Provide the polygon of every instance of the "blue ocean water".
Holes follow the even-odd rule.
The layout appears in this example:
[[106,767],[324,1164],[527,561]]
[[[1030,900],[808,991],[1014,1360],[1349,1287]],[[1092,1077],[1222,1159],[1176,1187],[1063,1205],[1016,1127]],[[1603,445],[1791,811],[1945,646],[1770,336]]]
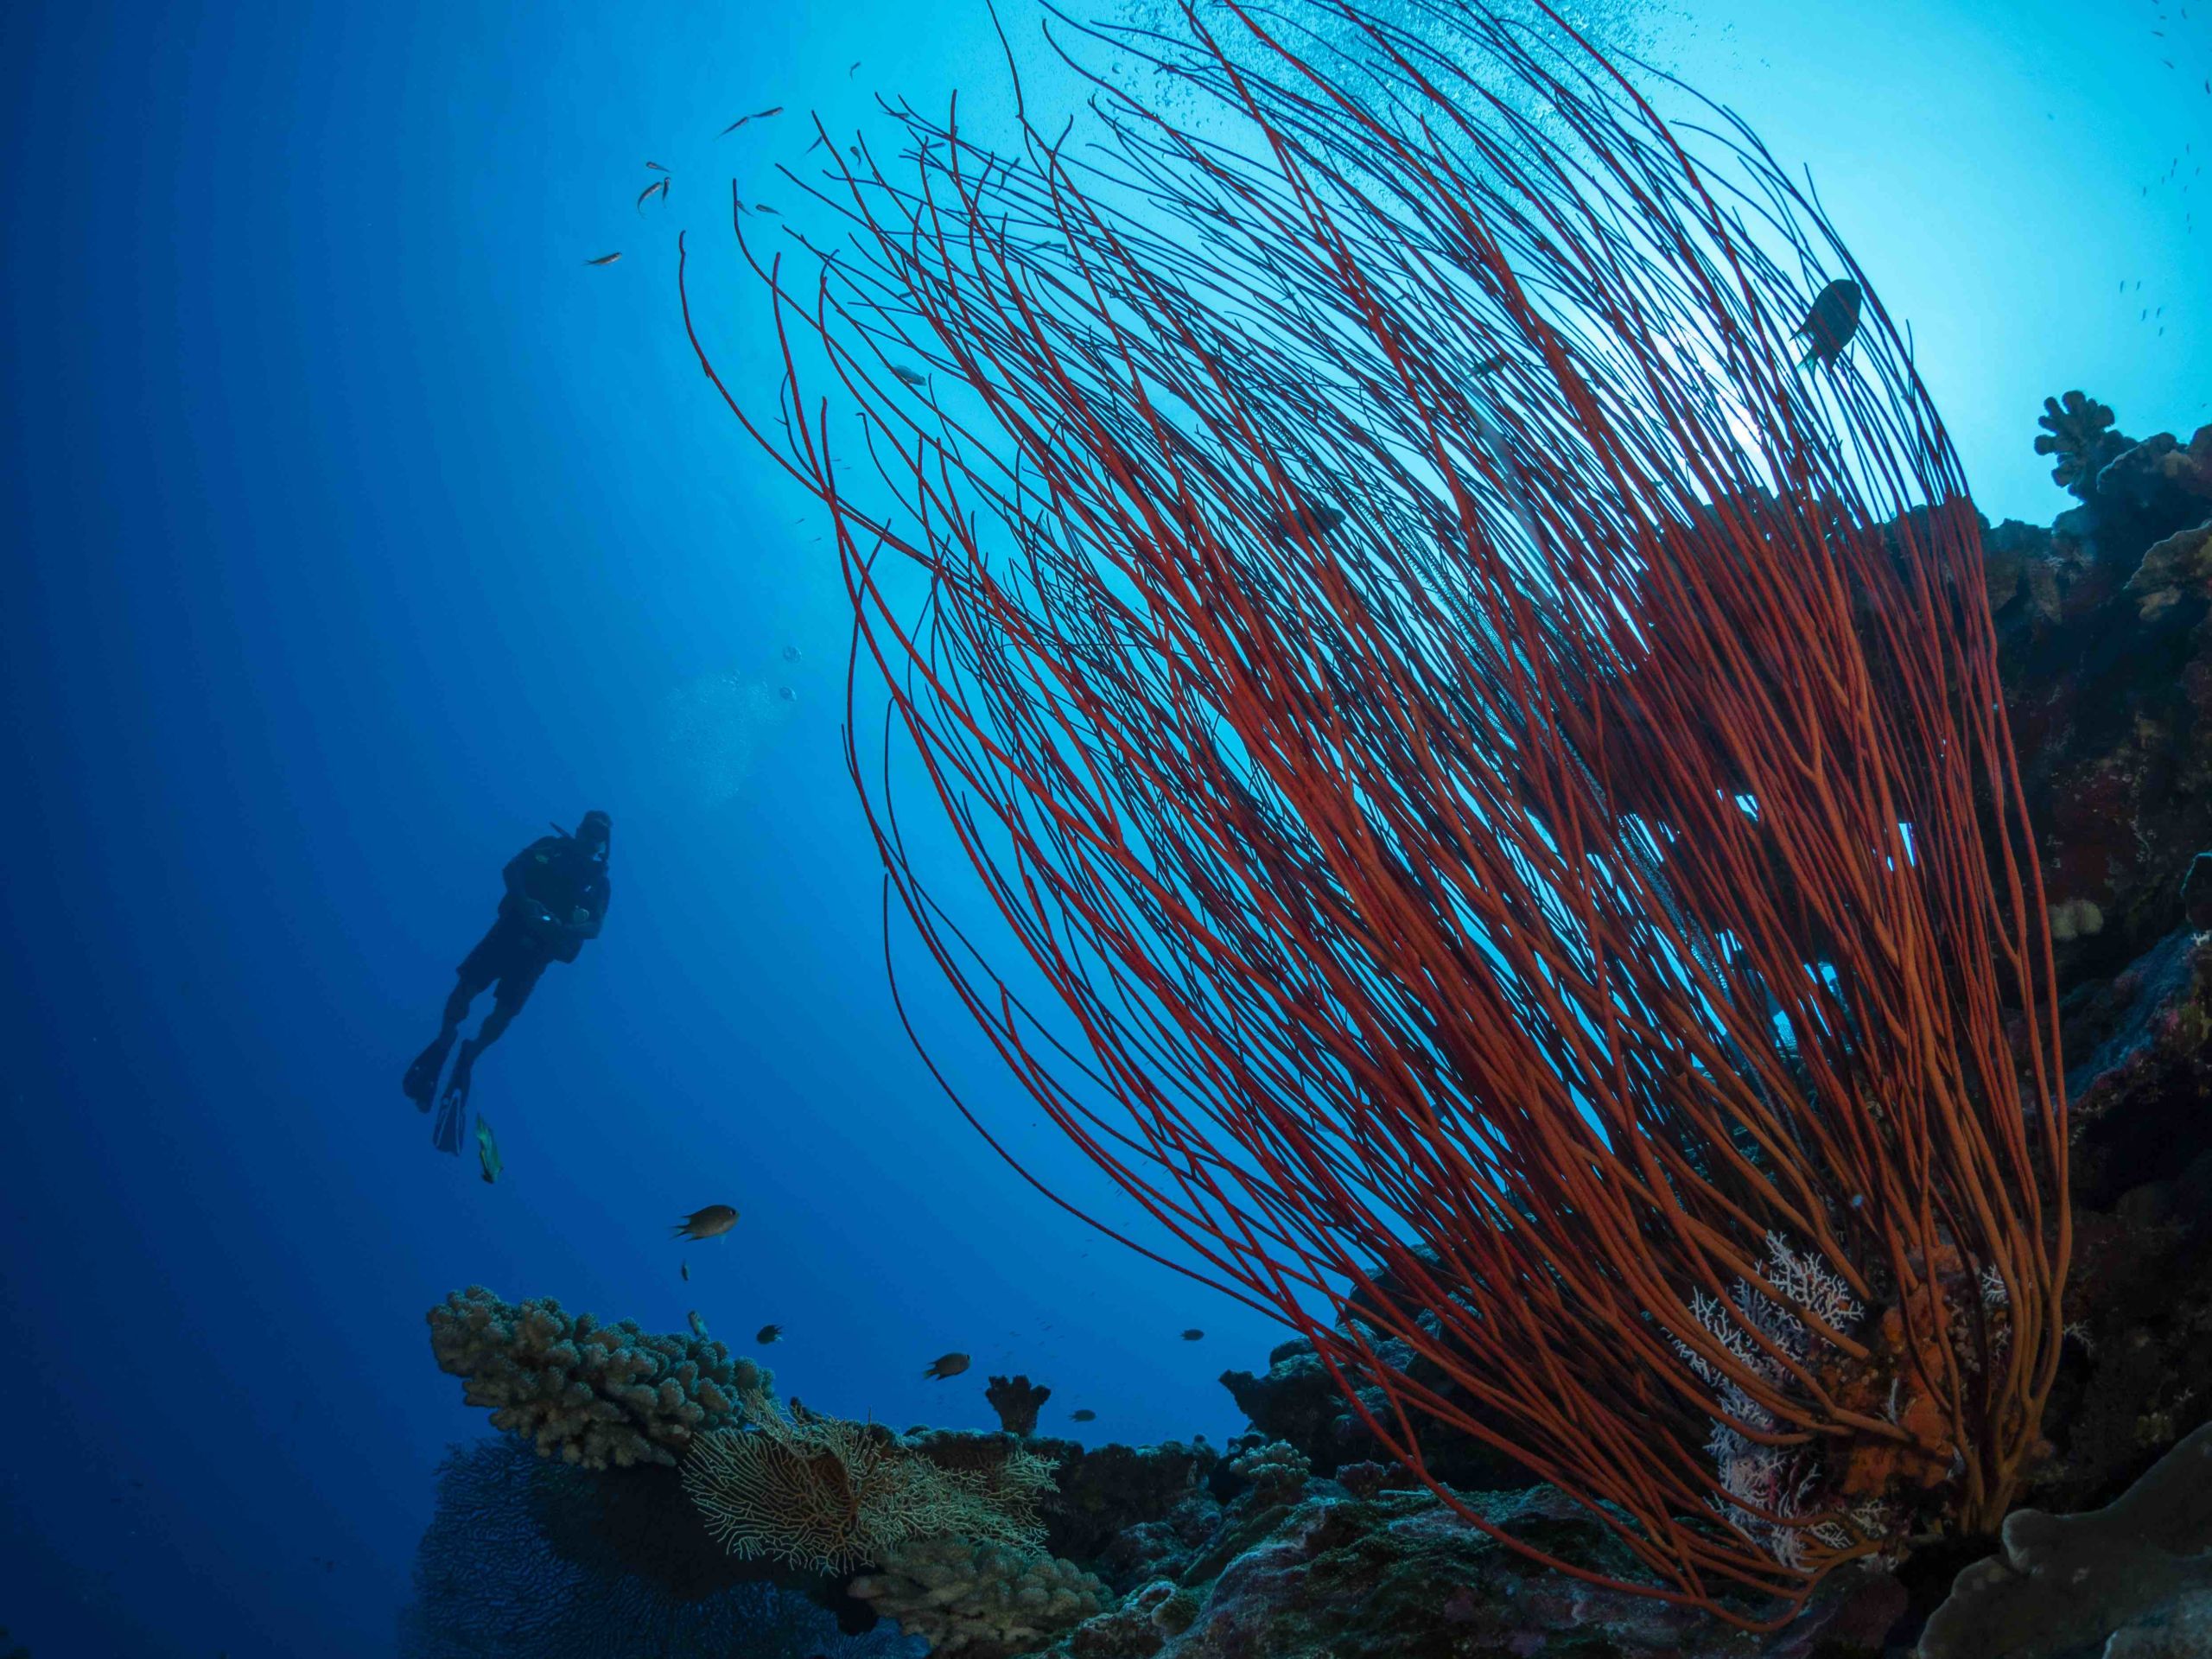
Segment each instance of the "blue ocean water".
[[[7,1203],[0,1205],[0,1624],[37,1656],[387,1656],[444,1447],[485,1430],[429,1357],[424,1310],[468,1282],[676,1331],[691,1309],[736,1346],[774,1320],[779,1384],[823,1407],[899,1424],[988,1427],[983,1376],[1020,1370],[1054,1387],[1047,1426],[1098,1440],[1232,1434],[1241,1425],[1217,1373],[1262,1367],[1275,1327],[1093,1235],[1021,1181],[961,1120],[912,1052],[885,990],[876,859],[842,770],[845,603],[817,526],[709,394],[677,319],[673,242],[688,227],[702,304],[734,380],[772,378],[762,307],[728,248],[727,189],[772,202],[811,109],[849,129],[879,90],[1004,116],[1001,45],[980,3],[815,8],[13,4],[0,21],[6,137],[4,765]],[[2203,211],[2212,26],[2171,3],[1748,0],[1635,16],[1664,65],[1743,112],[1781,157],[1809,165],[1827,208],[1914,338],[1985,512],[2045,521],[2066,503],[2031,447],[2042,397],[2083,385],[2145,434],[2212,420]],[[499,1135],[503,1180],[437,1153],[397,1085],[523,843],[594,806],[613,814],[613,903],[605,935],[547,981],[480,1071],[474,1103]],[[1019,1135],[1033,1116],[919,963],[907,963],[911,1001],[950,1070]],[[1022,1143],[1044,1179],[1080,1201],[1102,1198],[1079,1155],[1041,1135]],[[744,1212],[730,1236],[679,1246],[669,1224],[710,1202]],[[1001,9],[1043,99],[1065,94],[1012,5]],[[633,207],[651,160],[673,169],[669,200]],[[965,1378],[921,1377],[948,1349],[976,1356]],[[737,114],[782,103],[785,114],[717,140]]]

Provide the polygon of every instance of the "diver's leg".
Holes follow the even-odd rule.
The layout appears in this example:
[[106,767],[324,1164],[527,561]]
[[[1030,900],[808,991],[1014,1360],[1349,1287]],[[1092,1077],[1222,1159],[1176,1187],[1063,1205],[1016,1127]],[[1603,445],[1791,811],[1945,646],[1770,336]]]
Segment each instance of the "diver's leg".
[[475,995],[482,988],[481,985],[471,987],[465,974],[459,981],[443,1008],[440,1032],[409,1066],[403,1084],[404,1091],[423,1110],[429,1110],[435,1094],[438,1078]]
[[515,963],[499,979],[493,1007],[474,1036],[462,1044],[447,1090],[448,1107],[455,1109],[466,1103],[474,1065],[484,1051],[498,1040],[523,1007],[542,974],[549,958],[537,953],[525,961]]
[[443,1007],[440,1033],[410,1065],[403,1084],[404,1092],[424,1112],[430,1109],[436,1093],[439,1076],[474,1000],[498,977],[499,927],[496,925],[459,965],[455,984]]

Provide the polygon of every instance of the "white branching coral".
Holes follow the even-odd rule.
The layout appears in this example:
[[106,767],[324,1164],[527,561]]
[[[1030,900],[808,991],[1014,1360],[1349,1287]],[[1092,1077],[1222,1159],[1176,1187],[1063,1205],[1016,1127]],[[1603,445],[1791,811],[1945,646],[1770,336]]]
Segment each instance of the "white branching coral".
[[[1834,1548],[1848,1548],[1855,1541],[1851,1530],[1837,1522],[1806,1526],[1789,1523],[1817,1505],[1810,1502],[1820,1480],[1820,1466],[1798,1448],[1764,1444],[1735,1426],[1739,1421],[1759,1433],[1778,1430],[1777,1417],[1719,1366],[1683,1341],[1674,1345],[1698,1378],[1711,1389],[1728,1421],[1716,1420],[1707,1443],[1725,1497],[1707,1500],[1726,1522],[1784,1567],[1803,1567],[1808,1538]],[[1816,1251],[1795,1251],[1779,1234],[1769,1233],[1767,1278],[1783,1300],[1738,1277],[1726,1300],[1700,1289],[1690,1297],[1689,1312],[1738,1363],[1777,1391],[1789,1385],[1789,1375],[1780,1354],[1801,1367],[1811,1358],[1815,1338],[1803,1314],[1840,1333],[1847,1333],[1865,1313],[1844,1279]]]

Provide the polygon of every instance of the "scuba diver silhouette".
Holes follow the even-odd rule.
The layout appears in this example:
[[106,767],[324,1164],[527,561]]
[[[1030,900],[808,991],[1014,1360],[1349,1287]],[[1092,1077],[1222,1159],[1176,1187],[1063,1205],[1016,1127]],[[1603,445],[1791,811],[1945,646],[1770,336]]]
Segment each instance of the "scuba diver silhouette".
[[[403,1090],[424,1112],[439,1103],[433,1142],[442,1150],[459,1153],[474,1065],[518,1013],[550,962],[574,963],[585,942],[599,935],[611,892],[607,872],[612,821],[603,810],[586,813],[573,835],[553,825],[556,834],[534,841],[505,867],[505,893],[499,902],[497,920],[459,965],[457,982],[445,1005],[439,1033],[407,1069]],[[473,1001],[496,982],[494,1006],[474,1035],[463,1044],[442,1096],[437,1095],[438,1077]]]

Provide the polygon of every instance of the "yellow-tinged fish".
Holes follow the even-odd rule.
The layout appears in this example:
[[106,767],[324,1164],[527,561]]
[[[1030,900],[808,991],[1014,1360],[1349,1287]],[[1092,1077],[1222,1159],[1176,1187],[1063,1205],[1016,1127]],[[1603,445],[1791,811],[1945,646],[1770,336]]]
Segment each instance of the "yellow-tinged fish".
[[676,1237],[695,1240],[702,1240],[720,1236],[732,1230],[740,1218],[738,1210],[725,1205],[713,1205],[695,1211],[676,1224],[673,1232]]
[[482,1180],[488,1184],[495,1183],[503,1169],[502,1160],[493,1135],[486,1119],[480,1114],[476,1118],[475,1136],[479,1151]]

